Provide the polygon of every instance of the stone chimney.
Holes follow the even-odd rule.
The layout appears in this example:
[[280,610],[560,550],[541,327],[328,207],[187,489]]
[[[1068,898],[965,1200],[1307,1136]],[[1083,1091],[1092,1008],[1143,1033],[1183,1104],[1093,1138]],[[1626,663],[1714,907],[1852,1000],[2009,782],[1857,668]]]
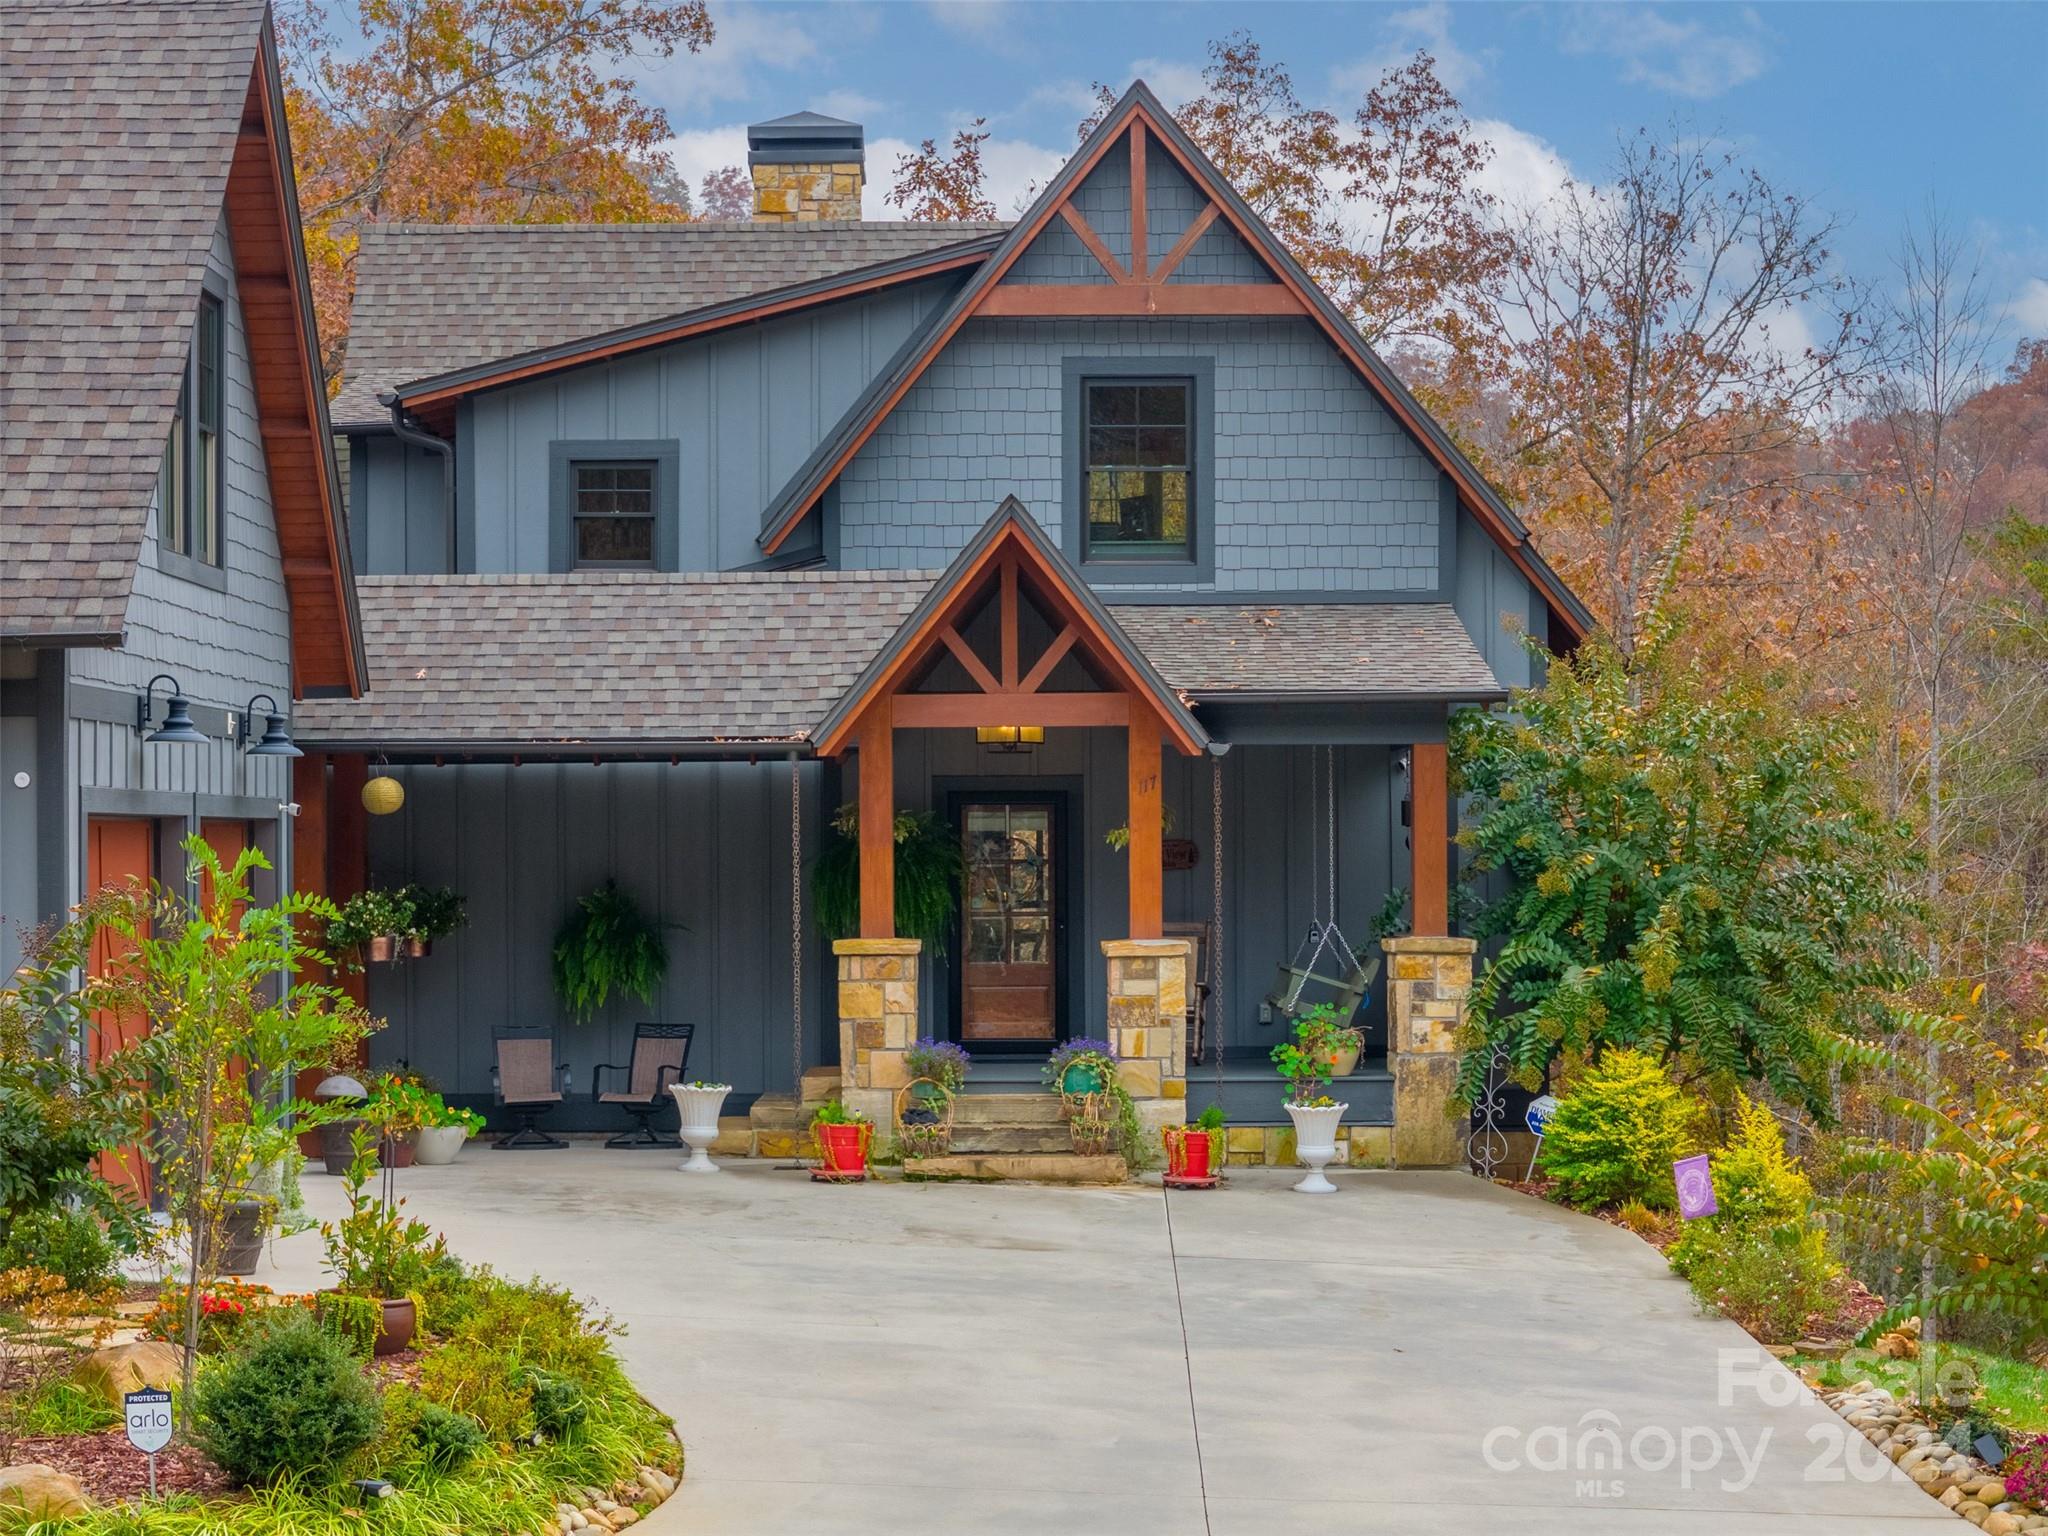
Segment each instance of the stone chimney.
[[754,219],[763,221],[788,222],[860,218],[864,175],[864,133],[861,125],[805,111],[748,127],[748,162],[754,189]]

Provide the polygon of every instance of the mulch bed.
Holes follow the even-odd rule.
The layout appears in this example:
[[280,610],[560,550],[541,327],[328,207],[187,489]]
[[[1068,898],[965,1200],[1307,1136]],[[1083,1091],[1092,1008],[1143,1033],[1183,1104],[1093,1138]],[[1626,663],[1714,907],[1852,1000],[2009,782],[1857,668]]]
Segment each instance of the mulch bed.
[[[10,1458],[16,1462],[39,1462],[76,1477],[95,1502],[113,1502],[145,1496],[148,1490],[147,1458],[128,1442],[125,1429],[117,1428],[90,1434],[46,1437],[25,1437],[15,1442]],[[158,1493],[184,1492],[213,1496],[233,1490],[234,1485],[229,1476],[192,1446],[175,1443],[157,1456]]]

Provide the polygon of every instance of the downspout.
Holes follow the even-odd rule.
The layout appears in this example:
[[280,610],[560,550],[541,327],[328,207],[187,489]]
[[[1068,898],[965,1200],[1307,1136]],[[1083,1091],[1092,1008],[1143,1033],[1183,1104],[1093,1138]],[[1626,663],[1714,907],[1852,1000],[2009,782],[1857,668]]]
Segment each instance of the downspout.
[[393,434],[403,443],[433,452],[440,456],[443,473],[443,494],[447,534],[447,572],[451,575],[459,573],[458,558],[454,445],[447,440],[428,433],[408,419],[399,397],[393,391],[378,395],[379,402],[389,409]]

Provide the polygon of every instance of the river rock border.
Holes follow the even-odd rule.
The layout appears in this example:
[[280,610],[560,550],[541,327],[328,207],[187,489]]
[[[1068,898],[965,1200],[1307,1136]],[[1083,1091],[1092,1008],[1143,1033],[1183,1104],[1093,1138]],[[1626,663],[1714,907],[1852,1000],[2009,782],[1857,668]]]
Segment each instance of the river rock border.
[[[674,1494],[680,1478],[651,1465],[642,1465],[631,1479],[623,1479],[608,1492],[590,1485],[577,1490],[557,1504],[555,1520],[540,1524],[537,1536],[572,1536],[577,1532],[586,1532],[593,1536],[605,1536],[634,1524]],[[517,1536],[536,1536],[534,1532],[520,1532]]]
[[1957,1450],[1943,1441],[1916,1409],[1898,1400],[1889,1390],[1863,1380],[1845,1390],[1819,1393],[1822,1399],[1932,1497],[1991,1536],[2017,1536],[2021,1533],[2048,1533],[2048,1513],[2027,1503],[2006,1499],[2005,1481],[1975,1456]]

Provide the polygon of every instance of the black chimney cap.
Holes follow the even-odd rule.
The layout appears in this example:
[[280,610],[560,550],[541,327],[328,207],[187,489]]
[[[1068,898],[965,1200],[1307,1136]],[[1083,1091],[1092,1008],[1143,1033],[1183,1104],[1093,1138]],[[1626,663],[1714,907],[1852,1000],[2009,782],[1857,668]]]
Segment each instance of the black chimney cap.
[[860,164],[864,169],[864,131],[861,125],[807,111],[748,126],[749,164]]

